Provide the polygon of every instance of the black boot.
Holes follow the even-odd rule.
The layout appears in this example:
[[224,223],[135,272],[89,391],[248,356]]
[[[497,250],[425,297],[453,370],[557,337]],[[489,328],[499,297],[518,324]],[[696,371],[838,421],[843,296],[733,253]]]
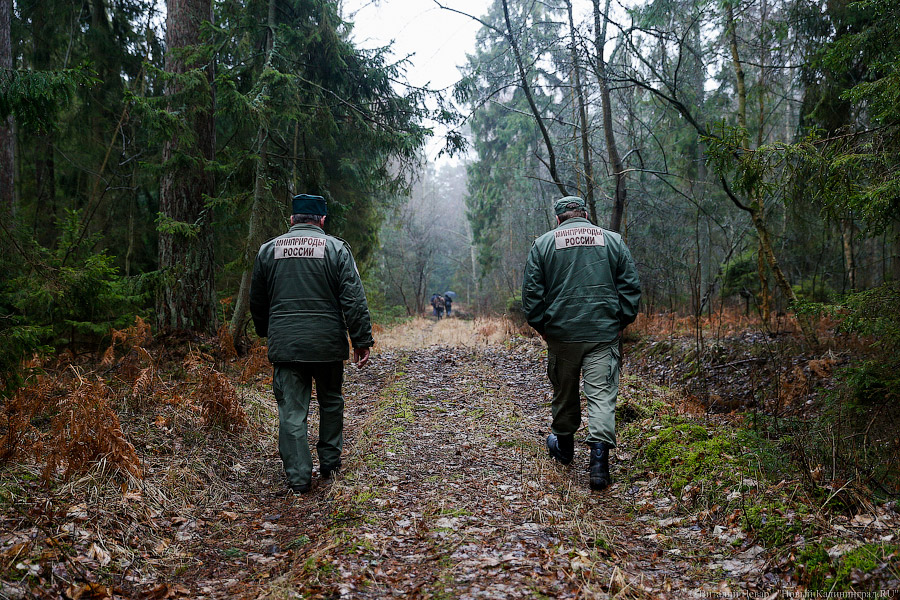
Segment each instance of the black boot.
[[611,483],[611,477],[609,471],[609,451],[613,446],[603,442],[590,443],[591,448],[590,463],[590,490],[599,491],[608,487]]
[[567,465],[571,463],[574,457],[574,435],[562,435],[558,436],[552,433],[546,438],[546,443],[550,456],[563,465]]
[[321,479],[329,479],[333,476],[340,470],[342,465],[339,459],[338,462],[334,465],[329,466],[323,465],[320,466]]

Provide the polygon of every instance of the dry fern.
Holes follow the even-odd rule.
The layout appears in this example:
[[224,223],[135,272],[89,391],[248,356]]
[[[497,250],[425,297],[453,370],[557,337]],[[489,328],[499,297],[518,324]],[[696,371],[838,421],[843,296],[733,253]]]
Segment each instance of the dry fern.
[[134,447],[124,436],[118,416],[109,403],[109,388],[100,380],[91,382],[82,380],[59,404],[59,411],[51,422],[49,432],[45,437],[48,456],[42,477],[48,481],[61,469],[65,480],[74,474],[86,472],[92,465],[104,460],[121,471],[140,478],[142,474],[140,460]]
[[227,324],[223,324],[217,331],[217,335],[220,357],[224,360],[232,360],[237,358],[237,352],[234,344],[234,340],[229,327]]
[[152,396],[155,378],[155,369],[152,365],[141,370],[132,387],[131,396],[133,400],[138,401],[145,397]]
[[152,340],[151,326],[139,316],[135,316],[135,324],[123,330],[111,329],[110,334],[111,339],[110,345],[104,353],[101,362],[104,365],[111,365],[115,359],[115,351],[117,343],[121,349],[127,350],[148,345]]
[[785,377],[781,384],[779,391],[779,400],[786,406],[793,406],[798,404],[805,400],[810,391],[809,379],[800,366],[795,366],[790,375]]
[[215,363],[215,359],[211,356],[193,347],[185,357],[182,363],[184,370],[188,372],[198,372]]
[[51,408],[51,400],[55,387],[53,382],[45,377],[38,377],[33,384],[19,390],[0,410],[0,463],[28,456],[40,456],[42,448],[41,433],[33,424],[35,419]]
[[268,359],[267,354],[267,347],[263,345],[257,340],[244,359],[240,378],[240,383],[246,383],[256,377],[261,373],[271,372],[271,364]]
[[830,377],[832,373],[832,370],[836,362],[833,358],[824,358],[822,359],[809,360],[808,365],[809,369],[821,379],[826,379]]
[[244,430],[249,426],[245,411],[239,401],[234,387],[225,375],[209,367],[202,375],[201,383],[195,392],[195,400],[199,403],[203,420],[209,426],[218,426],[229,432],[236,433]]

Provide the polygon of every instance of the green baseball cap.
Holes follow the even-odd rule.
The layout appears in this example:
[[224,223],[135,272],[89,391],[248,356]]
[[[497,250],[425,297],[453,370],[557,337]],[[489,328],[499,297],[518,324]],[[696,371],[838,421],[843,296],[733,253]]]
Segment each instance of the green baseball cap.
[[[585,202],[582,198],[575,196],[566,196],[555,201],[554,206],[555,214],[560,215],[570,210],[575,210],[579,209],[584,210],[586,206]],[[577,206],[570,206],[573,204]]]

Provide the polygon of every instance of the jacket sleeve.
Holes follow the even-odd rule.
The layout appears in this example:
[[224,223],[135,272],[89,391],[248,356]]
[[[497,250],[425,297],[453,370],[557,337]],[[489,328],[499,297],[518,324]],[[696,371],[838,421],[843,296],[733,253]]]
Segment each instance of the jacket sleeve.
[[619,311],[618,316],[621,330],[631,323],[637,318],[641,293],[640,284],[636,267],[629,250],[623,243],[619,257],[615,277],[619,303]]
[[361,279],[351,253],[347,247],[342,244],[338,257],[338,272],[339,282],[338,298],[348,329],[349,337],[354,348],[372,347],[375,343],[372,334],[371,320]]
[[270,301],[264,265],[262,259],[262,247],[255,260],[251,278],[249,297],[250,312],[253,320],[256,332],[259,337],[267,337],[269,320]]
[[540,334],[544,334],[544,317],[547,306],[545,298],[546,284],[540,258],[540,254],[536,244],[532,244],[526,263],[523,279],[522,294],[522,305],[528,323]]

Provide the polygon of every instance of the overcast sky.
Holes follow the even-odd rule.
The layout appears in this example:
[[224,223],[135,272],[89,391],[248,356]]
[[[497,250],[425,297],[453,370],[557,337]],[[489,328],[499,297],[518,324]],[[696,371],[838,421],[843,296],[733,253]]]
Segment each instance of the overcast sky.
[[[393,42],[393,52],[396,60],[410,55],[407,75],[409,83],[415,86],[428,86],[434,89],[450,88],[461,78],[457,67],[465,62],[467,53],[474,49],[476,31],[480,26],[475,20],[440,8],[431,0],[342,0],[343,18],[354,23],[353,38],[357,46],[365,48],[383,47]],[[487,8],[487,0],[442,0],[443,5],[480,17]],[[441,137],[445,131],[435,127],[436,135],[425,149],[429,158],[435,160],[443,144]],[[449,160],[444,156],[440,162]]]
[[[454,85],[460,76],[456,66],[465,62],[465,54],[474,48],[475,36],[479,26],[473,19],[439,8],[432,0],[343,0],[342,5],[345,18],[354,23],[354,40],[360,47],[369,48],[383,46],[393,41],[394,53],[397,58],[412,55],[408,76],[411,84],[420,86],[430,83],[432,87],[438,89]],[[480,17],[487,4],[486,0],[442,0],[442,4]]]

